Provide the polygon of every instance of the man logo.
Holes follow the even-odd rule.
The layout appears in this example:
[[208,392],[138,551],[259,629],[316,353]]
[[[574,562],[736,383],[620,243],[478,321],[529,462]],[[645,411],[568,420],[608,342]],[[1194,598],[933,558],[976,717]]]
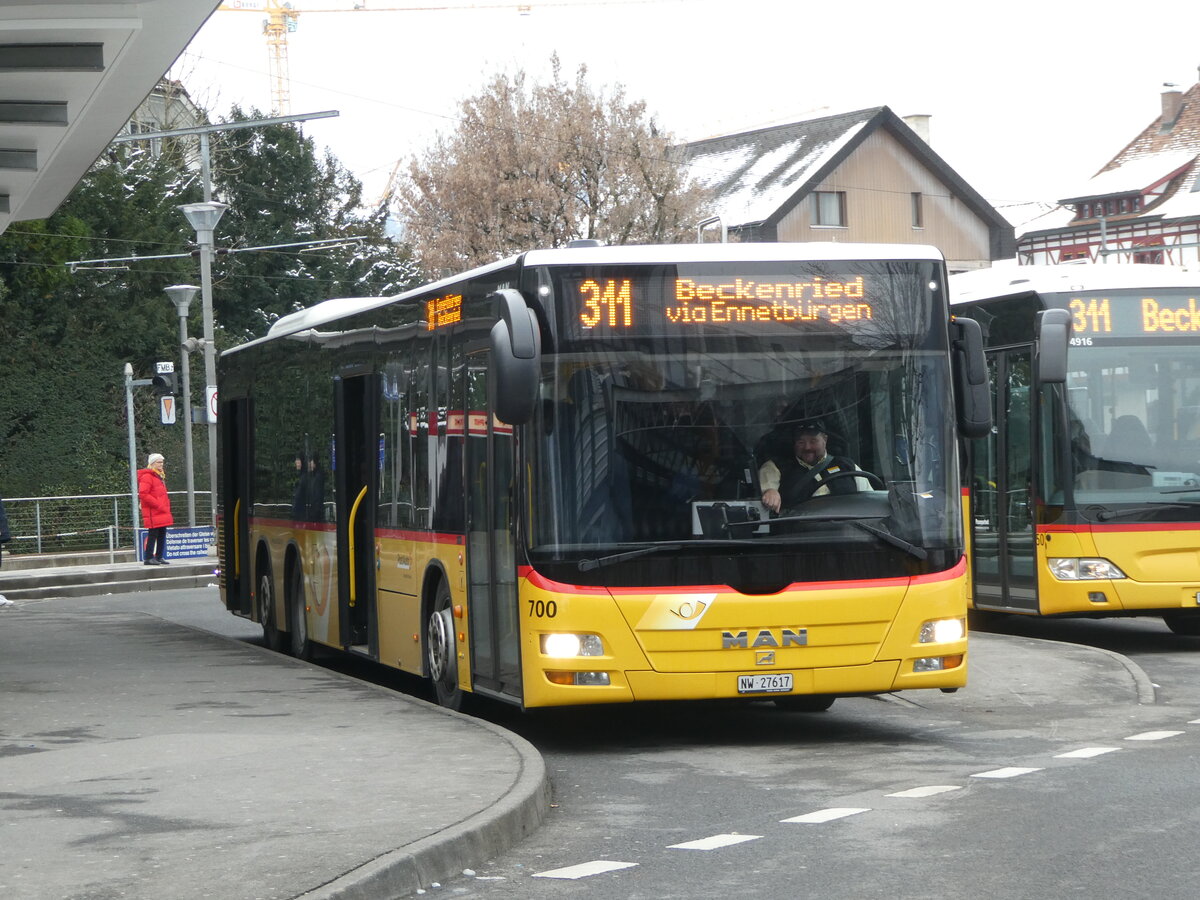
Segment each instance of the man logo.
[[756,665],[762,666],[766,665],[771,666],[775,665],[775,651],[764,651],[756,654]]
[[722,633],[722,649],[745,649],[765,647],[778,648],[785,648],[789,646],[807,646],[807,628],[798,628],[796,629],[782,629],[778,638],[771,630],[765,629],[759,630],[751,644],[747,631],[743,630],[736,633],[726,631]]

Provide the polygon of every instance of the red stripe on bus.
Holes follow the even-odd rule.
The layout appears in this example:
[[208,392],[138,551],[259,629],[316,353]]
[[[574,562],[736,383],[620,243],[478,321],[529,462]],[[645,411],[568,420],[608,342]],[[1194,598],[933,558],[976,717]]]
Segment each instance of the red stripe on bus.
[[[423,541],[433,543],[461,545],[465,543],[465,536],[456,534],[377,528],[374,536],[384,538]],[[250,520],[252,525],[259,526],[323,532],[334,532],[337,528],[336,523],[316,523],[282,519],[254,517]]]
[[336,530],[336,523],[319,523],[295,520],[258,517],[250,517],[250,525],[285,528],[296,530],[303,530],[329,532]]
[[1108,533],[1137,532],[1172,531],[1183,531],[1200,529],[1200,522],[1161,522],[1155,523],[1097,524],[1086,523],[1067,525],[1038,525],[1036,529],[1037,533],[1077,533],[1082,534],[1099,532]]
[[[725,593],[735,590],[728,585],[703,585],[606,588],[565,584],[548,579],[529,566],[518,566],[518,576],[527,579],[533,587],[560,593],[598,594],[635,594],[658,593],[682,594]],[[793,583],[782,590],[789,591],[805,591],[847,589],[851,590],[880,587],[926,584],[957,579],[965,576],[967,565],[965,555],[951,569],[920,576],[807,583]]]

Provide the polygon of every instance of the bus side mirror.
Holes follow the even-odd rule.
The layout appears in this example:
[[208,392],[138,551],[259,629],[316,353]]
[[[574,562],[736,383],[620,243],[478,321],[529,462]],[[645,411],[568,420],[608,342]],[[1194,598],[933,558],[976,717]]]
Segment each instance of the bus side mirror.
[[499,319],[492,328],[490,336],[491,354],[491,381],[496,416],[504,423],[512,425],[525,424],[531,419],[537,399],[540,369],[540,329],[535,315],[528,307],[520,292],[512,289],[495,291],[490,297],[499,307]]
[[1036,370],[1039,381],[1044,384],[1055,383],[1065,383],[1067,372],[1067,352],[1072,320],[1071,313],[1065,309],[1054,308],[1041,311],[1037,315],[1035,331],[1037,336],[1035,355]]
[[955,316],[951,321],[951,347],[957,427],[960,435],[966,438],[980,438],[989,434],[992,425],[991,402],[981,328],[977,320]]

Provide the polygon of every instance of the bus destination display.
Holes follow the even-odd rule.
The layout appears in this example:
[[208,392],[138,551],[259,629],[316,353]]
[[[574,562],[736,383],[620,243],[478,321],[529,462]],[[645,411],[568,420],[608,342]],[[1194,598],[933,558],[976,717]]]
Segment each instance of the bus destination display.
[[713,278],[684,277],[643,279],[627,277],[589,278],[567,283],[568,290],[576,294],[579,326],[585,332],[658,331],[661,326],[683,328],[703,326],[707,331],[735,328],[740,331],[757,323],[796,326],[820,323],[838,325],[871,321],[876,315],[863,275],[836,279],[815,276],[808,280],[757,279],[747,277]]
[[1186,335],[1200,335],[1200,307],[1195,296],[1180,292],[1163,292],[1151,297],[1146,291],[1128,291],[1102,296],[1082,296],[1068,295],[1067,308],[1072,314],[1072,344],[1085,346],[1100,338],[1167,337]]

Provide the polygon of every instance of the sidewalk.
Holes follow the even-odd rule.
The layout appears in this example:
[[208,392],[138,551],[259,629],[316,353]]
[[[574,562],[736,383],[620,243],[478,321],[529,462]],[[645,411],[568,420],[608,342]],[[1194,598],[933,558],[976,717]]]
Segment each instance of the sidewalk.
[[249,645],[138,614],[73,613],[66,603],[20,603],[0,610],[0,898],[23,900],[119,896],[146,900],[208,898],[378,898],[405,896],[494,856],[536,828],[548,807],[549,786],[542,758],[528,742],[485,721],[474,719]]
[[[65,601],[23,602],[0,609],[0,896],[8,900],[114,897],[154,900],[282,898],[378,900],[406,896],[491,859],[536,829],[548,809],[550,787],[542,757],[527,741],[490,724],[247,644],[138,613],[81,611]],[[1028,724],[1030,707],[1057,716],[1154,702],[1153,685],[1133,662],[1107,651],[1004,635],[973,635],[971,685],[952,696],[929,691],[898,695],[899,701],[962,711],[987,709],[995,726]]]

